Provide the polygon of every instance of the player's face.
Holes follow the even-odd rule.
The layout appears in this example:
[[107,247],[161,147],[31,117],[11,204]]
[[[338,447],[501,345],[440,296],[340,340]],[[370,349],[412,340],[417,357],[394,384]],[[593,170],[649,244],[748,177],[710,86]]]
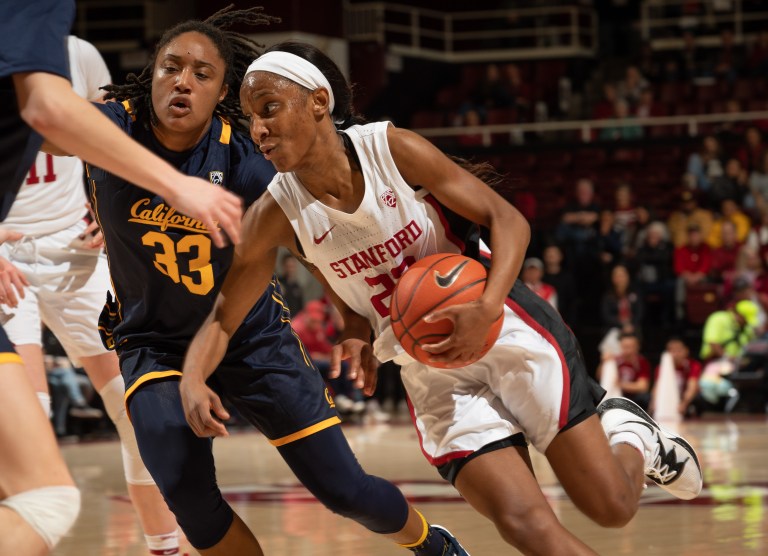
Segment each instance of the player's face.
[[295,171],[306,165],[311,158],[309,151],[316,142],[318,122],[323,118],[315,112],[312,93],[289,80],[268,72],[256,71],[247,74],[240,91],[241,103],[245,116],[250,120],[250,135],[257,147],[279,172]]
[[225,63],[216,47],[209,37],[197,32],[187,32],[176,37],[160,50],[156,59],[152,82],[152,99],[154,110],[158,118],[160,133],[198,133],[206,130],[211,120],[216,105],[226,96],[227,88],[223,83],[226,69]]

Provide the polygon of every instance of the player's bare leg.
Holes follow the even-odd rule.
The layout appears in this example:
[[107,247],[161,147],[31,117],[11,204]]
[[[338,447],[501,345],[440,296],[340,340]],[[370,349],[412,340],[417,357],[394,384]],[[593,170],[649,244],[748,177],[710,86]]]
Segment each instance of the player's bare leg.
[[[134,484],[127,482],[127,489],[142,526],[145,536],[154,537],[175,534],[178,528],[175,517],[168,507],[158,488],[155,484]],[[120,375],[118,357],[113,351],[99,355],[81,358],[81,363],[93,385],[97,391],[106,395],[105,387]],[[117,426],[123,444],[131,444],[138,455],[136,441],[132,428],[128,426]],[[118,410],[114,408],[106,407],[113,421],[126,419],[125,415],[118,417],[114,415]],[[121,397],[119,410],[124,413],[125,409]],[[109,403],[114,404],[116,402],[105,399],[105,406]]]
[[264,554],[256,538],[250,530],[236,513],[233,513],[233,521],[229,529],[223,538],[213,547],[206,549],[198,549],[201,555],[206,556],[229,556],[235,554],[245,556],[263,556]]
[[[19,363],[0,363],[0,444],[3,448],[0,460],[0,499],[6,499],[22,493],[48,487],[74,487],[74,483],[60,453],[51,427],[39,404],[24,367]],[[0,554],[19,554],[40,555],[49,553],[49,548],[40,535],[15,510],[0,505]]]
[[458,474],[455,485],[464,498],[481,514],[492,521],[504,540],[525,554],[547,556],[566,556],[596,555],[592,550],[562,526],[549,505],[533,473],[526,447],[509,447],[480,455],[467,463]]
[[545,454],[559,480],[570,498],[580,510],[598,524],[607,527],[622,527],[631,520],[637,510],[645,479],[643,457],[638,450],[627,444],[619,444],[611,448],[597,415],[593,415],[582,422],[556,436],[549,446]]

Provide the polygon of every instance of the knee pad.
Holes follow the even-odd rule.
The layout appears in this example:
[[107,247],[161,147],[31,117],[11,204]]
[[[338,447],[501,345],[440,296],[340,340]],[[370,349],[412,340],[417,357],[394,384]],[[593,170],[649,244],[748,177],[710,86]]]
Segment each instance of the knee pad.
[[26,491],[12,496],[0,501],[0,505],[8,507],[20,515],[40,536],[49,548],[53,549],[60,540],[74,524],[80,511],[81,499],[79,490],[73,486],[50,486]]
[[128,417],[125,405],[125,384],[122,376],[118,375],[107,383],[99,392],[109,417],[115,425],[121,441],[122,455],[126,482],[133,485],[148,486],[154,485],[155,483],[143,462],[140,455],[133,427]]

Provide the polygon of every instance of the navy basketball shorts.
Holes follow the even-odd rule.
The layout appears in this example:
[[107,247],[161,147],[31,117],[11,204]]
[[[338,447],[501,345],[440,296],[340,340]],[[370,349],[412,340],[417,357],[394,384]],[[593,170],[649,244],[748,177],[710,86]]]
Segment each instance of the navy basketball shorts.
[[16,353],[13,345],[10,341],[4,329],[0,325],[0,364],[9,363],[14,363],[23,364],[21,357]]

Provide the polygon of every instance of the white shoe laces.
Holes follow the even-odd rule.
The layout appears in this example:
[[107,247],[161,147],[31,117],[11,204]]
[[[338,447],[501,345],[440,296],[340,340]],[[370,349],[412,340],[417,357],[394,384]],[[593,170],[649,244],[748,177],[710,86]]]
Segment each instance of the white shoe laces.
[[659,444],[655,444],[652,455],[652,463],[645,469],[645,475],[663,484],[665,484],[677,475],[677,471],[669,469],[669,465],[666,464],[662,465]]

